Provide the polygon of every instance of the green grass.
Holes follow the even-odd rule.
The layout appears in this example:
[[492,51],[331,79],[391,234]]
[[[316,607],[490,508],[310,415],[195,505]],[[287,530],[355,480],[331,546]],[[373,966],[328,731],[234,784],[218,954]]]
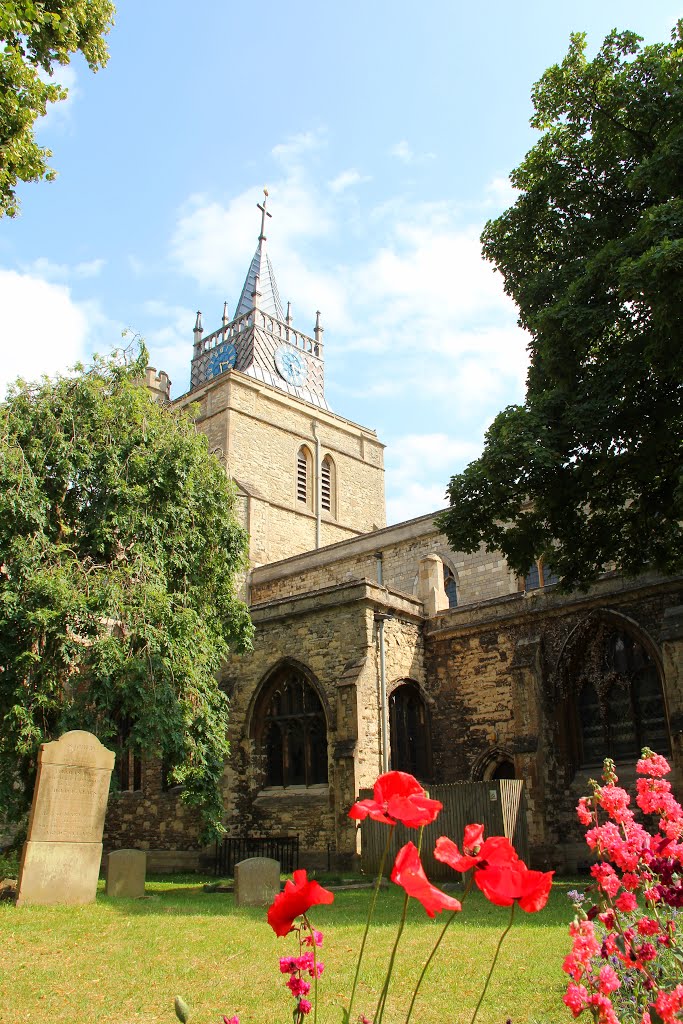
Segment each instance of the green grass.
[[[193,1009],[191,1024],[219,1024],[222,1014],[240,1016],[241,1024],[289,1024],[293,1002],[278,971],[278,957],[296,953],[295,937],[277,939],[267,925],[262,909],[236,908],[232,894],[206,894],[196,876],[176,876],[172,879],[147,881],[148,899],[112,900],[99,893],[96,904],[81,908],[0,906],[0,1024],[174,1024],[173,996],[180,993]],[[561,999],[565,987],[560,965],[569,947],[567,928],[572,912],[566,893],[573,883],[562,881],[554,886],[547,909],[531,916],[518,911],[478,1019],[478,1024],[556,1024],[570,1019]],[[475,890],[448,932],[418,999],[411,1024],[464,1024],[469,1020],[509,911],[491,906]],[[336,893],[334,905],[312,908],[312,922],[326,934],[322,957],[326,967],[319,986],[319,1024],[339,1024],[345,995],[349,991],[370,895],[366,889]],[[442,926],[441,917],[431,922],[419,905],[412,901],[385,1016],[385,1024],[402,1024],[414,981]],[[372,1016],[401,909],[403,895],[393,886],[380,894],[374,931],[369,943],[353,1012]]]

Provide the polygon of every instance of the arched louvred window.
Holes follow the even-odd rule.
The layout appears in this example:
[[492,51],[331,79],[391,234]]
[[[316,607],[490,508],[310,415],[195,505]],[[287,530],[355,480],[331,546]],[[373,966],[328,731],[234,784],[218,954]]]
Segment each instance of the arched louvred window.
[[581,676],[584,672],[581,665],[590,666],[590,679],[586,679],[578,692],[576,700],[581,764],[585,766],[599,765],[606,756],[618,761],[632,761],[645,745],[666,756],[670,755],[670,742],[662,690],[657,667],[647,650],[632,634],[609,623],[597,624],[594,636],[584,639],[575,671]]
[[297,454],[296,477],[296,493],[297,503],[301,503],[308,508],[312,508],[312,457],[309,449],[305,446],[301,446]]
[[398,686],[392,693],[389,701],[391,764],[392,770],[406,771],[423,781],[431,778],[431,743],[429,719],[426,705],[416,684],[408,681]]
[[444,589],[448,598],[449,608],[453,608],[457,606],[458,602],[457,595],[457,584],[454,572],[445,562],[443,567],[444,585]]
[[322,510],[327,512],[336,518],[336,469],[332,458],[328,455],[323,459],[321,467],[321,504]]
[[291,666],[285,666],[266,684],[257,704],[255,715],[255,736],[264,760],[265,784],[271,786],[309,786],[328,782],[327,727],[323,708],[315,689],[302,672]]

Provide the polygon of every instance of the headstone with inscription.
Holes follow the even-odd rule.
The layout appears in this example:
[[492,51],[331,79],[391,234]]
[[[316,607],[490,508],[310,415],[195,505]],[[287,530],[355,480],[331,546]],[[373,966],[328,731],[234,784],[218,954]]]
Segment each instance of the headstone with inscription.
[[264,906],[269,905],[280,891],[280,862],[271,858],[253,857],[242,861],[235,865],[235,882],[234,889],[236,906]]
[[43,744],[39,755],[38,770],[29,822],[27,841],[24,846],[19,875],[17,904],[84,904],[94,901],[102,854],[102,836],[111,776],[115,757],[93,734],[83,731],[70,731],[58,740]]

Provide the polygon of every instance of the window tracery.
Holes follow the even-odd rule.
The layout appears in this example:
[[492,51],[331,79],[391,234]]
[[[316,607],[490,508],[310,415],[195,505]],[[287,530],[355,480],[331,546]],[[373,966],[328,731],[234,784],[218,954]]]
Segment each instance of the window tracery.
[[292,666],[284,666],[266,686],[259,700],[256,713],[256,739],[264,760],[265,786],[308,786],[327,783],[328,777],[327,730],[325,715],[320,699],[312,685],[303,673]]

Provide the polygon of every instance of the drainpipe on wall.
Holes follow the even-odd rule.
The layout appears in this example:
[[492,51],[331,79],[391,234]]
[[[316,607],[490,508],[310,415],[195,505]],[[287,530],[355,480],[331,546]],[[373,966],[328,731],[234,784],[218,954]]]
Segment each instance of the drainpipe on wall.
[[380,720],[381,752],[382,774],[389,771],[389,739],[388,708],[386,686],[385,653],[384,624],[386,620],[393,618],[393,616],[385,613],[375,613],[374,619],[378,626],[378,632],[380,660]]
[[316,519],[316,524],[315,547],[320,549],[321,543],[321,460],[320,456],[321,448],[320,441],[317,432],[318,423],[313,419],[311,423],[313,435],[315,440],[315,459],[314,482],[315,493],[314,496],[314,503]]

